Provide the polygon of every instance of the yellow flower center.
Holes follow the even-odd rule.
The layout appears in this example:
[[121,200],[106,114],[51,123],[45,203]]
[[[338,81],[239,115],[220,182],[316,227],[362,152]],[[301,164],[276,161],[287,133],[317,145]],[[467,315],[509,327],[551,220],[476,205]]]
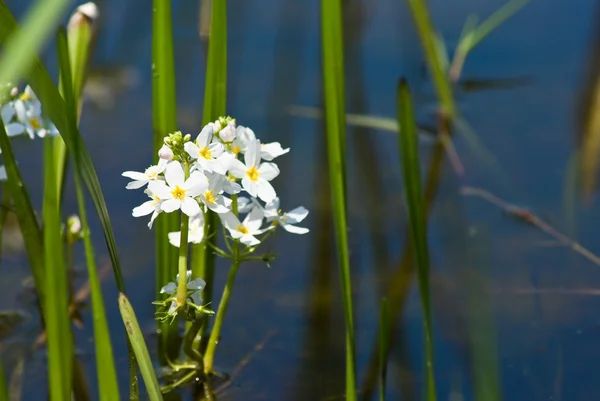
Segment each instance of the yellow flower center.
[[149,167],[149,168],[145,170],[145,173],[149,179],[153,179],[152,180],[156,178],[158,174],[158,169],[151,167]]
[[216,201],[216,197],[212,190],[208,190],[206,191],[205,191],[204,195],[206,202],[210,204],[214,204]]
[[33,129],[38,130],[42,128],[42,127],[37,117],[33,117],[29,119],[29,123]]
[[241,148],[238,146],[234,146],[231,150],[236,156],[241,152]]
[[157,196],[156,195],[152,195],[152,200],[153,198],[152,205],[155,206],[159,203],[161,199]]
[[212,156],[211,152],[207,146],[206,146],[199,151],[200,155],[201,156],[206,159],[211,159],[212,157]]
[[20,96],[19,99],[23,101],[27,101],[31,100],[31,96],[27,92],[23,92]]
[[174,189],[171,192],[172,195],[174,199],[182,200],[184,199],[186,194],[186,190],[176,185]]
[[258,181],[260,173],[258,171],[256,167],[257,166],[252,166],[251,168],[246,171],[246,173],[248,177],[251,181]]
[[244,226],[240,224],[237,228],[237,231],[241,232],[243,234],[248,234],[249,232],[249,230]]

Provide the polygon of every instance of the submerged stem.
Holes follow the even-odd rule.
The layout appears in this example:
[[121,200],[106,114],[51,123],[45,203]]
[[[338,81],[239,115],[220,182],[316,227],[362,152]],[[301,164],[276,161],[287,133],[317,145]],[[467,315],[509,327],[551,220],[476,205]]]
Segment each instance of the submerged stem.
[[[219,339],[221,329],[235,280],[240,264],[236,254],[234,256],[234,260],[231,266],[228,274],[226,283],[219,305],[213,329],[210,336],[204,358],[204,365],[205,373],[209,374],[212,370],[214,356]],[[237,243],[233,246],[237,247]]]

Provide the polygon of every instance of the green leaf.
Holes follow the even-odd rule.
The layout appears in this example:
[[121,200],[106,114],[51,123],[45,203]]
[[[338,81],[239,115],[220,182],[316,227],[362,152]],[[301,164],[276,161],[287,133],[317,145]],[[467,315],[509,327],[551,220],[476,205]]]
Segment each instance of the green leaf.
[[[153,70],[152,80],[153,98],[153,124],[154,132],[153,145],[153,161],[157,156],[157,152],[162,147],[164,136],[177,130],[176,89],[172,27],[171,2],[162,0],[153,0],[153,7],[152,60]],[[157,297],[161,297],[160,290],[164,285],[175,278],[177,271],[177,248],[169,244],[168,237],[169,232],[179,231],[179,216],[175,213],[162,215],[155,223],[156,263],[156,291]],[[178,341],[170,341],[177,338],[177,325],[170,325],[166,323],[158,323],[160,331],[159,340],[159,357],[163,358],[165,351],[170,358],[176,358],[177,347],[170,346]]]
[[21,177],[12,149],[11,145],[3,124],[0,124],[0,147],[8,178],[6,184],[13,200],[14,209],[24,241],[29,262],[34,280],[42,311],[45,309],[45,281],[44,258],[44,251],[42,243],[42,234],[27,191]]
[[[15,32],[10,41],[5,42],[4,37],[2,41],[5,47],[0,64],[0,82],[9,82],[16,83],[30,68],[34,63],[36,59],[36,55],[50,36],[70,1],[67,0],[38,0],[29,10],[24,20],[22,29]],[[0,14],[10,13],[5,5],[3,0],[0,0]],[[5,21],[0,21],[0,30],[7,29]]]
[[[33,66],[28,76],[28,81],[41,102],[45,113],[56,126],[64,140],[70,153],[73,155],[74,167],[80,171],[84,182],[91,196],[100,219],[110,257],[117,286],[120,291],[124,291],[124,283],[112,228],[101,188],[94,168],[91,159],[74,121],[68,121],[66,105],[49,75],[47,71],[37,58],[33,62]],[[11,33],[17,28],[17,24],[13,16],[3,3],[0,3],[0,43],[5,44]],[[68,124],[75,124],[73,128],[69,130]]]
[[411,97],[407,82],[403,78],[399,83],[397,95],[399,132],[400,154],[402,165],[402,170],[408,214],[409,225],[412,241],[415,251],[419,289],[424,318],[425,336],[425,363],[427,374],[427,401],[436,401],[436,396],[434,372],[432,326],[431,310],[429,288],[429,255],[427,237],[427,226],[425,212],[423,205],[425,204],[421,188],[417,132]]
[[[98,275],[93,246],[91,241],[81,177],[81,173],[75,168],[75,185],[78,208],[82,229],[83,240],[89,279],[92,307],[94,338],[99,395],[101,401],[118,401],[120,397],[111,341],[105,311],[100,282]],[[70,75],[70,64],[77,69],[82,68],[87,57],[87,49],[85,57],[72,55],[72,52],[83,51],[84,46],[70,47],[71,39],[69,46],[62,30],[58,36],[59,60],[62,74],[61,78],[64,88],[63,93],[73,93],[69,98],[71,106],[70,119],[77,119],[79,112],[78,108],[79,100],[77,96],[81,96],[81,87],[83,76]],[[73,85],[67,83],[72,81]],[[73,33],[70,29],[69,34]]]
[[6,379],[5,377],[3,364],[1,358],[0,359],[0,401],[7,401],[9,400],[8,395],[8,389]]
[[321,0],[321,15],[323,74],[325,113],[330,185],[332,193],[333,214],[341,285],[342,291],[346,332],[346,399],[353,400],[357,399],[356,386],[355,349],[350,266],[348,247],[346,206],[345,161],[345,122],[344,67],[341,10],[341,0]]
[[43,222],[44,226],[44,254],[46,273],[46,291],[49,295],[46,299],[45,318],[48,349],[48,367],[50,394],[51,400],[67,400],[71,399],[72,381],[73,344],[68,310],[69,298],[70,293],[64,256],[63,234],[61,228],[60,197],[56,183],[58,178],[55,165],[52,161],[53,155],[51,141],[45,141],[44,145],[45,151],[44,156],[51,161],[45,163],[44,178]]
[[138,364],[151,401],[157,401],[163,399],[158,382],[147,347],[137,320],[133,308],[125,294],[120,293],[119,298],[119,308],[132,347]]

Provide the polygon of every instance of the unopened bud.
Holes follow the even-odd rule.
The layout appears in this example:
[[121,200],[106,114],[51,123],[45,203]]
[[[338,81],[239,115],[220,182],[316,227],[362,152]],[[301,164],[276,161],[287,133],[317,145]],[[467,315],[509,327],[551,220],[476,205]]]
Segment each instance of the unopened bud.
[[187,142],[191,141],[191,136],[190,134],[186,134],[183,138],[183,142]]
[[67,222],[67,226],[68,234],[70,237],[75,238],[79,236],[82,228],[80,219],[77,215],[73,215],[68,218]]
[[167,160],[169,161],[173,159],[174,155],[174,154],[170,147],[165,144],[159,149],[158,154],[159,158],[162,159]]
[[17,87],[13,87],[10,92],[10,94],[12,97],[16,97],[18,95],[19,91]]
[[224,142],[231,142],[235,139],[236,135],[236,130],[235,123],[233,122],[229,122],[226,127],[222,129],[219,133],[220,139]]

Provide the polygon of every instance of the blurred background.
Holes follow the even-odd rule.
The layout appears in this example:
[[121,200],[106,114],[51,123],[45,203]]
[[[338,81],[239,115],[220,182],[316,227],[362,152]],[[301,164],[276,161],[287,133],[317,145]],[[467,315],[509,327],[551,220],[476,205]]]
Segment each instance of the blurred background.
[[[588,107],[589,91],[595,84],[596,52],[599,47],[600,6],[593,0],[533,0],[481,43],[469,56],[455,91],[461,113],[495,160],[474,151],[465,137],[457,133],[454,143],[465,173],[459,175],[448,161],[441,162],[430,214],[431,292],[433,307],[438,394],[441,401],[472,400],[481,364],[496,372],[503,400],[597,400],[600,389],[597,366],[600,355],[600,267],[557,241],[553,237],[479,197],[464,195],[464,186],[480,188],[529,211],[592,252],[600,252],[599,229],[600,209],[593,195],[585,204],[574,194],[575,176],[569,172]],[[278,255],[270,268],[252,262],[241,268],[225,324],[216,369],[237,373],[232,383],[220,393],[219,400],[340,400],[344,391],[344,328],[335,255],[323,121],[305,108],[321,109],[322,95],[319,0],[228,1],[228,113],[267,141],[278,141],[293,151],[277,160],[282,173],[274,182],[286,211],[302,204],[312,212],[304,223],[312,232],[306,236],[277,235],[268,246]],[[151,3],[143,0],[99,0],[100,19],[80,127],[95,164],[115,230],[130,297],[154,351],[154,234],[147,229],[145,220],[131,218],[131,209],[141,202],[140,194],[125,190],[126,180],[120,173],[152,164]],[[371,399],[369,367],[375,351],[380,297],[389,296],[394,328],[388,383],[389,399],[420,400],[423,394],[422,317],[414,280],[401,263],[405,245],[406,217],[396,134],[382,130],[348,125],[349,234],[355,306],[358,374],[362,399]],[[345,0],[344,13],[347,113],[395,118],[397,79],[406,76],[413,90],[418,121],[424,127],[435,126],[436,99],[405,0]],[[0,345],[8,361],[8,378],[24,380],[22,399],[43,400],[36,388],[46,388],[45,350],[29,356],[24,350],[38,335],[26,259],[16,234],[3,243],[0,309],[20,313],[1,315]],[[172,0],[179,128],[195,136],[201,127],[210,0]],[[505,3],[501,0],[429,1],[434,22],[449,49],[455,46],[466,18],[473,13],[485,18]],[[17,155],[36,206],[42,205],[41,142],[16,141]],[[126,340],[116,302],[117,290],[109,273],[103,283],[122,386],[127,382]],[[88,366],[94,368],[90,324],[75,332],[83,346],[76,351]],[[425,176],[436,141],[423,133],[420,143]],[[109,265],[99,224],[93,220],[92,230],[101,264]],[[4,0],[18,17],[25,13],[30,1]],[[48,47],[43,58],[50,71],[56,71],[55,49]],[[228,264],[220,259],[217,266],[217,288],[223,284]],[[64,210],[75,213],[76,206],[71,185]],[[82,255],[76,255],[80,271],[86,270]]]

